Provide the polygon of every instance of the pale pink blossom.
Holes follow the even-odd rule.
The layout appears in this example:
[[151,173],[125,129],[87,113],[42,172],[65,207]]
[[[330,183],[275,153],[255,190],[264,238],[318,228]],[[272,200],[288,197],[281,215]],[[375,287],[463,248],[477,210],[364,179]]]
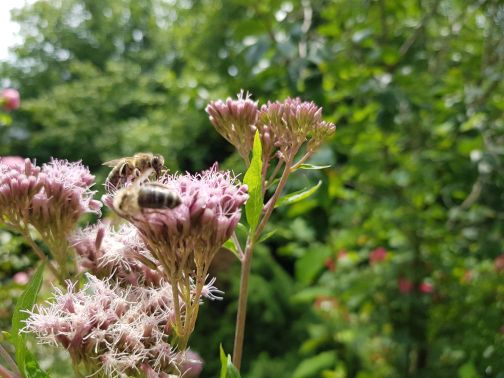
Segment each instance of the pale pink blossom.
[[[99,278],[107,278],[122,285],[144,286],[159,285],[163,277],[159,270],[159,262],[151,255],[140,236],[137,229],[132,224],[124,224],[116,231],[109,223],[99,222],[98,224],[86,228],[75,233],[70,240],[77,253],[81,267]],[[151,267],[157,267],[156,271]]]
[[68,350],[74,362],[83,362],[89,375],[102,372],[111,377],[120,377],[124,375],[134,375],[140,371],[151,371],[156,374],[172,372],[177,373],[186,366],[187,360],[185,353],[177,351],[171,344],[172,336],[166,320],[173,317],[174,307],[171,287],[166,283],[161,283],[158,288],[131,287],[125,288],[86,274],[88,281],[80,291],[76,291],[74,284],[69,283],[66,292],[56,287],[52,299],[43,305],[36,305],[33,311],[28,311],[29,315],[23,332],[34,333],[40,342],[61,346]]

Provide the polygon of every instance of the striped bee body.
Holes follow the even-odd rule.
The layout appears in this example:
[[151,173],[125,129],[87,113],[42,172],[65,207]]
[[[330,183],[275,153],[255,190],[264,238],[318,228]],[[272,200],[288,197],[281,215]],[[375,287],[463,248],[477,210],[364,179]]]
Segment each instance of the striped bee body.
[[172,209],[180,205],[181,201],[179,195],[162,184],[154,183],[147,183],[147,184],[140,186],[139,189],[137,201],[138,201],[138,206],[142,209]]

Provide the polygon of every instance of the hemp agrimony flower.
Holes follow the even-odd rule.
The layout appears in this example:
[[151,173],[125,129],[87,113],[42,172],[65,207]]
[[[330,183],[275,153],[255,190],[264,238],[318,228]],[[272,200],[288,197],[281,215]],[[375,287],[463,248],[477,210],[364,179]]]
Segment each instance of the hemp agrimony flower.
[[258,112],[257,102],[250,100],[250,95],[241,91],[236,101],[228,97],[225,101],[219,100],[212,102],[206,107],[206,111],[209,115],[210,120],[218,132],[235,147],[241,156],[248,161],[253,142],[256,127]]
[[16,165],[9,165],[0,160],[0,204],[1,222],[24,235],[41,259],[45,255],[40,251],[31,238],[28,226],[33,226],[39,233],[42,239],[47,245],[58,265],[57,269],[53,267],[53,272],[61,281],[68,276],[67,266],[70,255],[67,238],[75,227],[80,217],[85,213],[93,213],[100,214],[101,203],[92,198],[94,192],[89,189],[94,183],[94,176],[79,162],[71,163],[65,160],[54,159],[49,163],[39,167],[26,158],[24,166]]
[[[244,179],[251,187],[251,205],[247,205],[247,220],[250,226],[245,247],[241,246],[237,238],[231,239],[242,263],[241,282],[233,356],[233,362],[238,369],[240,368],[243,346],[248,290],[248,283],[254,246],[260,241],[260,237],[281,195],[290,174],[302,167],[304,162],[309,159],[326,138],[334,133],[336,125],[322,120],[322,109],[312,102],[305,102],[298,98],[288,98],[282,102],[269,102],[258,109],[257,103],[249,99],[249,95],[244,99],[242,90],[237,100],[227,99],[225,103],[219,100],[211,102],[206,109],[211,122],[218,132],[233,145],[244,160],[248,170]],[[267,202],[263,203],[266,196]]]
[[75,371],[79,372],[81,368],[85,370],[86,375],[102,377],[144,376],[149,371],[153,377],[168,373],[181,374],[187,365],[185,352],[176,350],[172,343],[173,338],[170,320],[175,312],[171,286],[161,281],[159,287],[146,288],[141,286],[124,288],[105,280],[101,280],[89,274],[85,274],[88,281],[80,291],[75,291],[75,284],[68,283],[66,292],[55,287],[52,300],[43,305],[37,305],[29,314],[24,332],[34,333],[40,342],[61,346],[69,351]]
[[[171,284],[174,291],[174,300],[178,302],[179,294],[185,306],[175,306],[176,310],[181,307],[183,311],[176,314],[176,328],[180,341],[180,347],[184,349],[188,339],[194,328],[199,306],[199,301],[204,292],[209,267],[217,251],[231,236],[241,217],[241,207],[248,198],[246,186],[240,185],[230,173],[218,171],[216,164],[211,169],[196,175],[163,175],[158,182],[174,191],[180,198],[180,204],[172,209],[144,209],[140,215],[119,213],[137,228],[151,254],[159,263],[166,278]],[[217,292],[210,290],[208,297],[212,298]],[[107,203],[112,203],[108,198]]]
[[136,228],[130,224],[123,224],[117,231],[108,223],[101,222],[96,225],[77,231],[70,239],[79,257],[79,266],[100,279],[107,279],[125,287],[129,285],[136,286],[159,286],[163,277],[158,263],[149,252]]

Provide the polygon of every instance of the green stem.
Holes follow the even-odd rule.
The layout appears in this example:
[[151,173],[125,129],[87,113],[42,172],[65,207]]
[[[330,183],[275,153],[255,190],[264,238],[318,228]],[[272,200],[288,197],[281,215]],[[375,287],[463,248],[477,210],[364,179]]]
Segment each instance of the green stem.
[[253,251],[256,242],[259,238],[273,211],[276,203],[284,188],[288,178],[294,154],[291,154],[286,161],[284,169],[278,185],[272,197],[265,206],[265,211],[257,228],[249,235],[242,263],[239,297],[235,334],[233,353],[233,365],[239,370],[241,366],[246,317],[247,307],[249,278],[250,274]]
[[31,236],[29,231],[27,227],[20,227],[21,232],[25,239],[31,247],[36,254],[42,261],[47,263],[47,265],[55,277],[57,278],[61,285],[64,285],[64,277],[62,277],[60,273],[52,263],[46,256],[40,248],[35,242]]
[[238,370],[240,369],[242,357],[245,326],[247,308],[248,292],[248,287],[251,268],[251,264],[254,244],[251,240],[247,245],[242,263],[241,272],[240,289],[236,325],[233,354],[233,363]]

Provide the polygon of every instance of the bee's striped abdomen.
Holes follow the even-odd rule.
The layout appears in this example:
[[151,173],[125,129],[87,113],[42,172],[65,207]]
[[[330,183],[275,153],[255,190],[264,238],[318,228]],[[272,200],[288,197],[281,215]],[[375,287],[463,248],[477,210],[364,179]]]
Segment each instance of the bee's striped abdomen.
[[138,200],[138,204],[140,208],[151,209],[175,208],[177,206],[182,202],[178,194],[168,188],[164,187],[160,185],[153,185],[147,184],[139,187]]

